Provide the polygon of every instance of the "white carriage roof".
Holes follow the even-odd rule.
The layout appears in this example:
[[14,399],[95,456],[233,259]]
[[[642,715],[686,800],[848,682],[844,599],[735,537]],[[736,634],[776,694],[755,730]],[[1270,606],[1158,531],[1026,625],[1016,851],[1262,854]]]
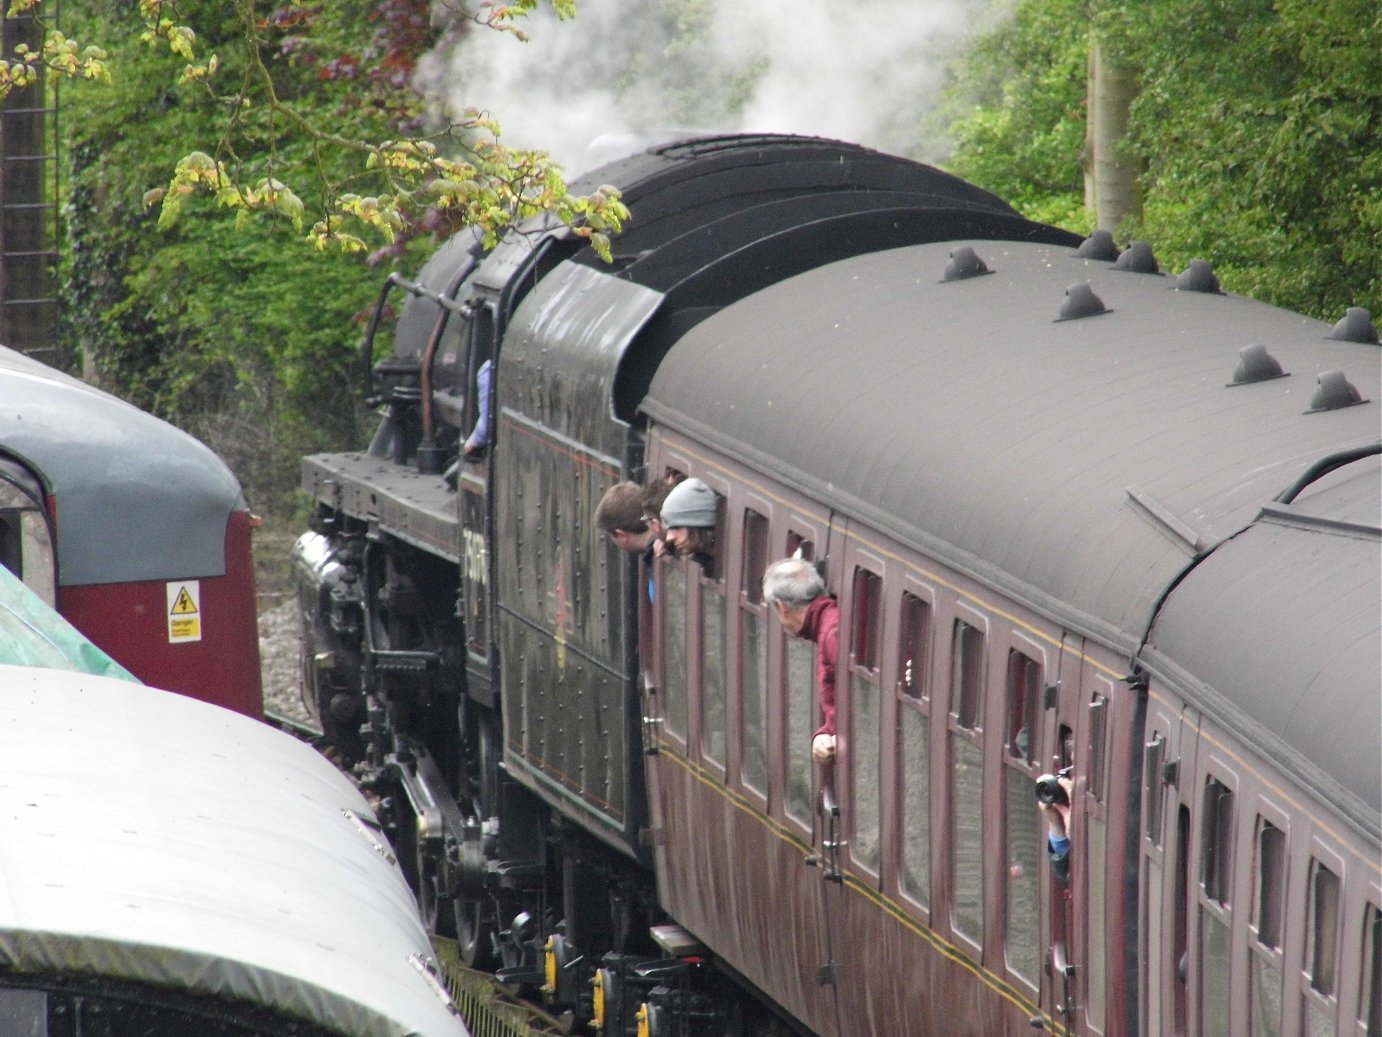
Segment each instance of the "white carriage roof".
[[0,666],[0,965],[20,973],[64,972],[171,987],[259,1005],[356,1037],[465,1037],[439,986],[409,959],[430,956],[430,945],[399,867],[381,851],[370,807],[350,782],[312,748],[257,721],[193,699],[105,677],[26,667]]

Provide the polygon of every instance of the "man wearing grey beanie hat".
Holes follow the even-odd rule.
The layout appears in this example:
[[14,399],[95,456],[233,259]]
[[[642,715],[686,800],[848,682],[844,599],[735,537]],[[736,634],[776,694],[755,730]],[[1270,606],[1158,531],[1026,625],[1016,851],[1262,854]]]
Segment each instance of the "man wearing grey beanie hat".
[[702,480],[693,477],[682,481],[672,488],[663,503],[660,515],[665,530],[664,541],[679,557],[691,557],[700,564],[708,576],[713,577],[714,559],[713,555],[715,526],[718,518],[718,496]]

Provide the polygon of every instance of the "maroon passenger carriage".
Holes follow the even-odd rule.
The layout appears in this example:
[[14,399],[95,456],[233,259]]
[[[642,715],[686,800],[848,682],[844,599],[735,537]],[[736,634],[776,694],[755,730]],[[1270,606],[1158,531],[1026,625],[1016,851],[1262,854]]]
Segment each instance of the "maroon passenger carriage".
[[146,684],[210,700],[254,717],[263,713],[251,544],[252,517],[235,476],[210,449],[176,428],[116,398],[12,350],[0,346],[0,560],[87,637]]
[[[561,228],[537,229],[483,257],[468,240],[448,243],[412,283],[390,356],[374,372],[385,420],[367,452],[306,458],[303,478],[319,507],[296,555],[311,643],[309,675],[327,730],[386,799],[389,824],[432,922],[577,1023],[620,1034],[760,1033],[907,1034],[1132,1033],[1377,1033],[1382,1026],[1382,830],[1378,420],[1382,359],[1368,315],[1355,311],[1337,328],[1219,292],[1210,270],[1164,275],[1144,245],[1125,252],[1023,220],[999,200],[930,168],[827,140],[754,137],[692,140],[650,150],[589,178],[620,184],[635,215],[606,267]],[[600,536],[590,516],[609,484],[671,473],[701,477],[721,496],[717,571],[663,561],[652,609],[632,560]],[[787,639],[760,600],[764,565],[795,550],[820,562],[841,604],[841,761],[828,772],[808,760],[816,718],[809,645]],[[1032,786],[1040,774],[1070,765],[1076,777],[1070,886],[1052,877]],[[495,441],[480,462],[454,459],[476,413],[476,368],[494,358]]]

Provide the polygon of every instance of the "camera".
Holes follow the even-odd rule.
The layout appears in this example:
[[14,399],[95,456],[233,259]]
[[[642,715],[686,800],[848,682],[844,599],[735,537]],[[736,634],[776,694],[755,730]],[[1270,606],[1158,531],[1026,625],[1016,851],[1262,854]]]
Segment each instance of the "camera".
[[1058,778],[1068,778],[1073,768],[1067,767],[1061,769],[1057,775],[1043,774],[1036,780],[1035,787],[1036,798],[1042,805],[1052,805],[1069,806],[1069,797],[1059,782]]

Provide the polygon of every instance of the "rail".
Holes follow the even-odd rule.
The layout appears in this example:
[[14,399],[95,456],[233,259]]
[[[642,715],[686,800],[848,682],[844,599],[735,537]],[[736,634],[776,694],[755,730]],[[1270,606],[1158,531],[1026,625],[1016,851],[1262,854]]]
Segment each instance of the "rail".
[[440,975],[459,1011],[460,1015],[473,1037],[533,1037],[537,1035],[565,1035],[567,1031],[558,1020],[535,1006],[518,998],[510,989],[499,983],[489,974],[472,970],[462,963],[456,941],[434,936],[432,940]]

